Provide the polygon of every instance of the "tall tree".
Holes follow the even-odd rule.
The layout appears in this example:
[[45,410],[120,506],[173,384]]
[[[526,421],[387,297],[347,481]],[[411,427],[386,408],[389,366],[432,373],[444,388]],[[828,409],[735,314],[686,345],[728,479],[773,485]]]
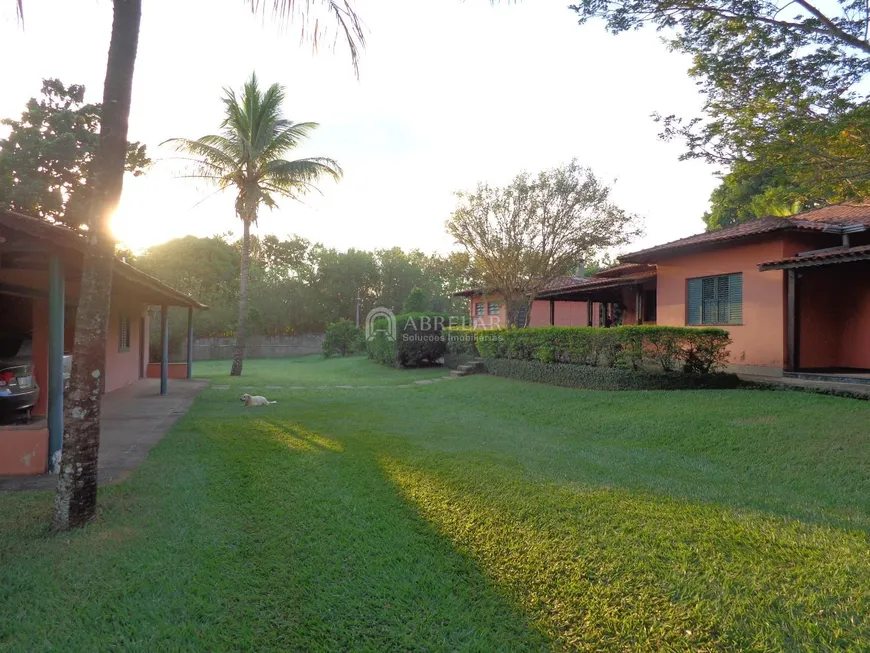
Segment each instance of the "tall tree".
[[260,86],[255,73],[251,77],[244,86],[240,97],[231,89],[225,89],[225,116],[219,134],[205,136],[195,140],[177,138],[166,141],[189,155],[194,168],[190,176],[207,180],[222,190],[230,189],[236,193],[235,211],[243,226],[239,296],[239,312],[231,374],[238,377],[242,372],[245,349],[249,294],[248,289],[251,243],[251,226],[256,223],[261,206],[275,208],[279,197],[296,199],[314,188],[314,182],[327,175],[339,180],[343,171],[334,160],[322,157],[288,160],[281,158],[299,146],[318,125],[311,122],[294,123],[281,115],[286,91],[276,83],[264,91]]
[[520,315],[528,315],[531,301],[548,283],[581,260],[588,260],[603,249],[625,244],[640,233],[638,217],[620,208],[610,200],[610,188],[597,179],[591,170],[583,167],[574,160],[562,167],[544,171],[535,176],[523,171],[507,186],[501,189],[480,183],[475,192],[458,192],[459,205],[446,225],[448,233],[470,254],[480,271],[487,289],[501,294],[505,300],[509,325],[522,327]]
[[791,200],[807,203],[819,197],[831,202],[870,194],[870,108],[865,80],[870,68],[870,5],[862,0],[839,0],[822,3],[794,0],[582,0],[572,7],[582,22],[601,17],[613,33],[636,29],[648,24],[665,31],[670,48],[692,56],[691,75],[696,78],[705,97],[704,116],[686,120],[676,116],[661,117],[664,138],[682,137],[688,146],[684,158],[702,158],[728,168],[740,164],[740,177],[762,177],[774,170],[792,187]]
[[[67,87],[58,79],[44,79],[40,99],[30,98],[19,120],[3,119],[0,123],[10,129],[7,137],[0,140],[0,207],[38,217],[77,229],[86,222],[88,201],[93,187],[88,183],[99,137],[101,104],[84,104],[85,86],[73,84]],[[150,163],[144,145],[138,142],[127,144],[125,171],[137,176],[142,174]]]
[[95,517],[101,406],[102,375],[105,369],[105,351],[114,258],[114,241],[110,229],[110,219],[121,197],[127,147],[128,121],[131,103],[132,83],[141,16],[141,0],[114,0],[114,16],[102,105],[102,119],[97,151],[91,164],[92,186],[87,215],[87,246],[84,257],[76,319],[70,387],[64,406],[64,430],[53,523],[55,528],[63,530],[86,523]]
[[[142,0],[113,0],[114,13],[103,98],[103,113],[97,152],[92,163],[92,196],[86,215],[88,247],[84,257],[79,303],[77,311],[71,390],[64,407],[65,421],[62,458],[59,472],[53,524],[56,529],[65,529],[86,523],[95,517],[98,452],[100,432],[100,378],[105,368],[104,344],[107,328],[112,277],[113,247],[109,224],[122,190],[134,67],[137,54]],[[357,70],[359,50],[364,43],[363,28],[350,0],[321,0],[315,3],[292,0],[274,0],[273,10],[279,17],[302,22],[303,34],[315,47],[327,37],[330,26],[337,25],[335,40],[343,35],[349,47],[353,65]],[[319,19],[312,7],[326,8],[332,18],[328,21]],[[258,0],[246,0],[254,12],[266,9],[266,4]],[[23,20],[23,0],[16,0],[18,15]]]
[[818,207],[831,201],[830,195],[817,195],[806,188],[797,186],[781,168],[768,168],[758,172],[756,166],[737,161],[728,173],[723,176],[721,184],[711,194],[709,211],[702,216],[708,230],[713,230],[765,216],[790,216],[800,211]]

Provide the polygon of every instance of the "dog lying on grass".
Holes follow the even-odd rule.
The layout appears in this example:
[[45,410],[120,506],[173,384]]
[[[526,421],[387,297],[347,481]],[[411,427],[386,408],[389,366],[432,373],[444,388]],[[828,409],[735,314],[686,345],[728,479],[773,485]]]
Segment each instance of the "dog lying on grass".
[[240,398],[243,403],[245,407],[259,406],[263,406],[271,404],[276,404],[276,401],[268,401],[265,397],[261,396],[253,396],[249,394],[245,393]]

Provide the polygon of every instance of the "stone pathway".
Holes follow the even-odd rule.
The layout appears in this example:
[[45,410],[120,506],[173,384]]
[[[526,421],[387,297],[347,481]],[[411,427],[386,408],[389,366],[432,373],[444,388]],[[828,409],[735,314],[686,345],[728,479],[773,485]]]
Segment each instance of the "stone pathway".
[[787,390],[792,389],[801,389],[812,392],[835,394],[840,393],[856,397],[865,397],[870,399],[870,384],[861,383],[833,382],[797,378],[768,376],[745,374],[737,375],[743,380],[777,389]]

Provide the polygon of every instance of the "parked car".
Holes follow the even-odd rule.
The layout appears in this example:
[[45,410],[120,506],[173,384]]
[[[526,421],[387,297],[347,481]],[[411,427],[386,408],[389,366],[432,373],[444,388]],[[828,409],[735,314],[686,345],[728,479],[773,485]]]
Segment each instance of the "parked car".
[[72,355],[63,355],[63,373],[64,385],[63,383],[64,393],[68,391],[70,384],[72,361]]
[[32,341],[28,338],[11,336],[0,338],[0,418],[27,419],[38,400],[40,389],[34,376],[34,370],[32,354]]

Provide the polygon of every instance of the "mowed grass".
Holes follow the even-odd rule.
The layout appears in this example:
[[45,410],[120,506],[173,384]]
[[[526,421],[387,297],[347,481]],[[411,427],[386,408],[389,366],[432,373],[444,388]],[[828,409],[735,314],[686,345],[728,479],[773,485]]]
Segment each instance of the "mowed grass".
[[[0,650],[472,650],[866,650],[870,637],[870,403],[798,393],[756,392],[609,393],[583,392],[480,376],[411,387],[365,388],[359,386],[401,385],[434,371],[396,372],[357,358],[341,360],[251,361],[242,379],[220,379],[230,390],[208,389],[135,474],[122,484],[101,490],[99,522],[72,534],[48,534],[50,494],[0,495]],[[248,384],[268,395],[280,403],[258,410],[241,408],[235,394]]]
[[243,363],[243,378],[229,376],[231,361],[204,361],[194,363],[194,374],[198,377],[211,378],[214,384],[232,384],[239,387],[255,384],[264,391],[266,386],[280,386],[288,389],[294,386],[311,387],[353,385],[379,385],[391,386],[408,384],[418,380],[433,379],[449,375],[450,371],[440,367],[433,367],[408,370],[401,370],[371,363],[360,357],[336,358],[325,360],[322,355],[310,355],[287,359],[250,359]]

